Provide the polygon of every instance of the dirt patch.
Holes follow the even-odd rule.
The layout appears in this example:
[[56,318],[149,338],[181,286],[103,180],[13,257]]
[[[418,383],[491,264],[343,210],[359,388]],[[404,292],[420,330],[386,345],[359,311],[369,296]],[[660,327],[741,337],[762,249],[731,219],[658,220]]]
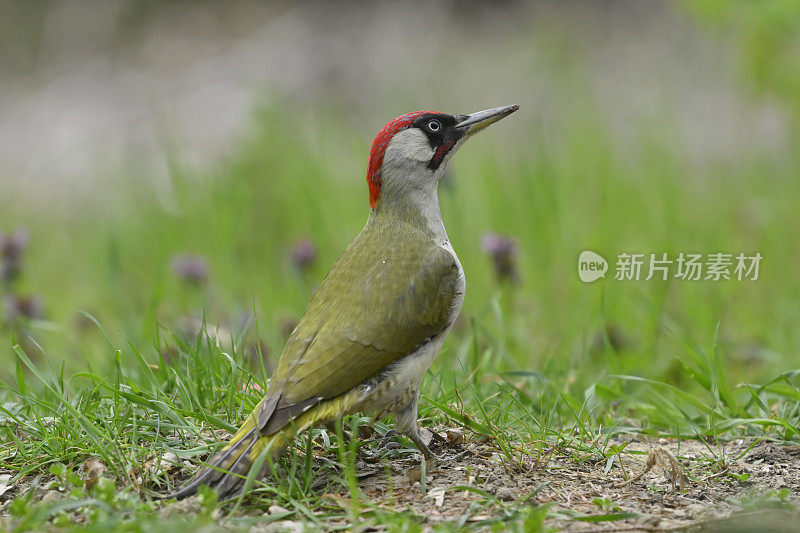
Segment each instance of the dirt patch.
[[611,441],[606,447],[607,457],[576,452],[574,448],[545,448],[539,457],[531,456],[529,460],[510,463],[487,444],[476,443],[439,448],[441,458],[427,467],[424,496],[418,463],[409,458],[392,462],[385,468],[369,473],[374,466],[359,463],[362,490],[376,502],[398,511],[409,510],[425,518],[428,525],[452,522],[477,525],[508,516],[522,504],[551,506],[546,525],[570,531],[629,530],[653,531],[700,527],[710,530],[725,525],[720,520],[735,514],[767,509],[775,510],[769,516],[791,531],[789,519],[800,525],[800,518],[792,509],[800,500],[800,447],[748,440],[710,444],[699,441],[677,441],[633,436],[628,440]]

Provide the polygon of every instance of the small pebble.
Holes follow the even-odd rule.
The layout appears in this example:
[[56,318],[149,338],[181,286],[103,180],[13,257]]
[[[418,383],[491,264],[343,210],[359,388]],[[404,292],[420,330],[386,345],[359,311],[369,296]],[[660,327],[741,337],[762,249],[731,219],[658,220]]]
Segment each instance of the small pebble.
[[497,489],[496,496],[499,500],[504,501],[512,501],[516,499],[515,491],[508,487],[501,487]]
[[446,437],[449,442],[455,444],[461,444],[465,441],[463,431],[456,429],[452,428],[446,430]]
[[43,503],[58,501],[64,498],[63,494],[56,490],[48,490],[42,498],[41,501]]
[[410,468],[405,472],[405,476],[410,484],[421,481],[421,469],[418,465]]

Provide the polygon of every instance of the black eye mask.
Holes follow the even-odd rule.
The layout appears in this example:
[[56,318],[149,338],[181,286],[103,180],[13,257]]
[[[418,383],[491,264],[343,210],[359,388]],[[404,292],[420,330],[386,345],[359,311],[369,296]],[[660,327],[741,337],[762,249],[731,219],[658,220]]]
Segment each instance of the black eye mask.
[[431,147],[435,151],[433,156],[428,164],[428,168],[435,170],[440,166],[447,154],[455,145],[460,138],[462,133],[456,130],[457,119],[451,115],[430,113],[422,115],[415,120],[412,126],[421,130],[427,137]]

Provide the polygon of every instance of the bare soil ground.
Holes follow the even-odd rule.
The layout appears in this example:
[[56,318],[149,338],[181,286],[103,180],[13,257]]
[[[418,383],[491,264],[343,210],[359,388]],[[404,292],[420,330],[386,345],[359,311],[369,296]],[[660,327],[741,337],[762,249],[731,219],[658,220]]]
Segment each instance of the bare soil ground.
[[[726,530],[749,524],[756,530],[800,531],[800,516],[791,508],[800,501],[800,447],[748,440],[711,444],[699,441],[681,441],[631,436],[630,440],[611,442],[610,445],[627,445],[619,456],[613,456],[613,463],[590,456],[581,457],[572,450],[546,449],[543,457],[528,464],[503,465],[498,454],[485,444],[471,443],[459,451],[459,445],[448,447],[437,464],[428,466],[426,482],[427,495],[422,496],[419,467],[413,461],[392,463],[390,475],[380,468],[371,473],[368,464],[359,464],[362,490],[375,501],[393,502],[385,505],[426,517],[427,524],[466,520],[466,524],[480,523],[503,514],[503,508],[512,506],[528,496],[528,504],[551,504],[551,516],[545,524],[568,531],[629,530],[654,531],[687,529]],[[459,486],[475,487],[496,500],[476,513],[472,504],[487,497],[467,489],[453,490]],[[632,517],[611,521],[583,521],[591,516],[628,514]],[[738,516],[733,522],[723,520],[733,515]]]

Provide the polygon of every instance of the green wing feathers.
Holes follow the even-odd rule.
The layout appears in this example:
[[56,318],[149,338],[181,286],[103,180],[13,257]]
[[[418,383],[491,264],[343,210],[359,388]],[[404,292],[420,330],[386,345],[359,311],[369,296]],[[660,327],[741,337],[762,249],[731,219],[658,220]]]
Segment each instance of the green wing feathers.
[[333,398],[346,392],[375,374],[387,365],[409,354],[416,346],[445,329],[449,324],[458,285],[459,268],[453,255],[433,242],[427,234],[416,229],[399,225],[391,228],[391,236],[367,226],[336,263],[312,298],[304,315],[287,342],[270,386],[270,396],[280,397],[275,413],[314,398]]

